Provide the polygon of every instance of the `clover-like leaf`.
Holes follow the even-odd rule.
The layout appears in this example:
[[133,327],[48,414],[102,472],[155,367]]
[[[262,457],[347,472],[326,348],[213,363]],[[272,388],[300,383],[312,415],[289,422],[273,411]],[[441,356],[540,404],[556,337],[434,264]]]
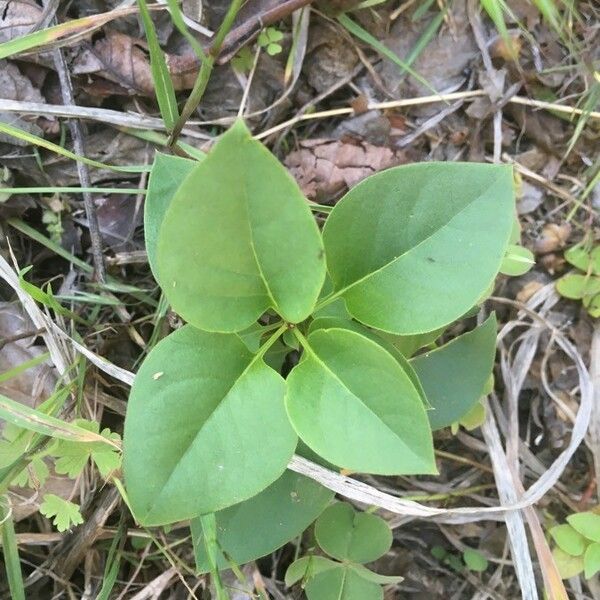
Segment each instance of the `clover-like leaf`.
[[510,244],[501,265],[500,272],[506,275],[513,276],[519,276],[525,274],[532,268],[535,263],[535,258],[532,252],[528,249],[517,244]]
[[452,163],[423,163],[392,168],[368,178],[350,190],[335,207],[328,218],[323,232],[329,272],[332,278],[335,292],[331,298],[341,296],[354,317],[365,324],[388,332],[406,335],[431,331],[457,319],[473,306],[489,287],[500,269],[513,225],[514,201],[512,170],[508,166]]
[[[257,495],[239,504],[230,507],[216,513],[217,539],[220,548],[230,560],[239,565],[269,554],[302,533],[322,512],[333,496],[333,492],[307,477],[287,470],[279,479]],[[201,573],[209,572],[210,566],[202,538],[202,529],[198,519],[194,519],[191,523],[192,538],[194,543],[197,570]],[[218,568],[229,568],[229,561],[221,554]]]
[[315,536],[320,547],[330,556],[339,560],[361,563],[371,562],[381,557],[390,549],[392,542],[392,532],[385,520],[376,515],[357,511],[348,503],[337,502],[325,510],[315,523]]
[[411,363],[424,387],[426,396],[433,409],[427,412],[433,430],[448,426],[464,417],[479,400],[492,371],[495,354],[496,332],[496,318],[492,314],[483,324],[472,331],[456,338],[444,346],[411,359]]
[[588,539],[595,542],[600,542],[600,515],[590,512],[574,513],[566,518],[569,525],[583,536]]
[[156,255],[156,249],[159,232],[165,215],[177,190],[185,178],[196,166],[199,162],[157,152],[150,172],[144,206],[144,233],[146,250],[149,264],[156,280],[160,283]]
[[586,579],[589,579],[595,575],[600,569],[600,543],[596,542],[590,544],[585,551],[584,560],[584,575]]
[[573,556],[579,556],[583,554],[588,543],[584,537],[569,524],[562,524],[553,527],[548,531],[560,549]]
[[582,299],[586,297],[591,297],[600,294],[600,277],[577,274],[569,274],[559,279],[556,284],[557,291],[563,296],[570,299]]
[[466,548],[463,553],[463,560],[465,564],[469,570],[477,572],[481,572],[485,571],[488,567],[488,560],[478,551],[474,549],[470,548]]
[[78,505],[53,494],[47,494],[43,496],[43,501],[39,509],[40,513],[50,519],[52,519],[54,524],[59,532],[63,532],[68,530],[73,526],[83,523],[83,518],[80,512]]
[[561,550],[561,549],[557,547],[552,550],[552,554],[559,573],[562,579],[567,579],[579,575],[584,569],[584,556],[572,556]]
[[131,505],[139,522],[146,525],[160,525],[220,510],[256,495],[281,476],[296,446],[297,438],[287,418],[283,401],[285,382],[279,375],[249,351],[238,336],[203,332],[190,326],[185,326],[158,343],[142,364],[132,387],[125,423],[124,442],[124,476]]
[[407,374],[393,356],[376,343],[355,332],[341,329],[321,329],[313,332],[303,342],[304,354],[300,363],[294,367],[287,379],[286,405],[291,422],[304,443],[326,460],[341,467],[354,471],[383,474],[436,473],[431,432],[421,397]]
[[340,565],[334,568],[324,570],[309,579],[305,589],[308,600],[383,600],[383,591],[381,586],[362,577],[349,565]]
[[308,555],[300,558],[293,562],[288,568],[285,575],[285,584],[289,587],[302,580],[308,580],[321,572],[339,567],[339,563],[318,555]]
[[247,328],[271,307],[288,322],[297,323],[307,318],[312,311],[324,280],[325,266],[321,236],[307,203],[293,178],[268,150],[253,138],[242,122],[238,121],[216,144],[207,157],[196,166],[177,191],[163,220],[158,239],[158,269],[164,293],[176,312],[193,325],[208,331],[233,332]]

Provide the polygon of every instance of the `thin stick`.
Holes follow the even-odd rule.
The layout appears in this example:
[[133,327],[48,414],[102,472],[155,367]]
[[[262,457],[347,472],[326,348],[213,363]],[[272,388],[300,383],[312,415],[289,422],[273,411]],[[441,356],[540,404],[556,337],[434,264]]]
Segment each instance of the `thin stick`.
[[[106,274],[102,249],[102,240],[94,201],[92,195],[88,192],[82,192],[90,236],[95,275],[99,282],[104,283],[106,278]],[[61,92],[63,103],[70,106],[74,105],[74,99],[71,78],[61,49],[55,49],[53,53],[53,58],[60,82]],[[76,120],[69,120],[68,124],[73,140],[75,153],[81,156],[85,156],[85,146],[81,123]],[[86,188],[92,187],[88,166],[82,162],[78,160],[76,164],[81,187]]]

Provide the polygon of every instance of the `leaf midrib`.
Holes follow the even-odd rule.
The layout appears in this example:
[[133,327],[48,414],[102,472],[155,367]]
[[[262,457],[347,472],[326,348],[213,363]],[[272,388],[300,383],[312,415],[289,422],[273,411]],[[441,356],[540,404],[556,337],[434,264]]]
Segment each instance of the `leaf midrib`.
[[[399,439],[412,455],[421,460],[413,451],[408,444],[406,444],[390,426],[386,422],[382,420],[380,416],[349,388],[345,383],[318,355],[310,345],[307,347],[315,361],[323,367],[325,371],[329,373],[337,382],[349,392],[352,397],[356,398],[360,404],[366,408],[368,412],[375,416],[397,439]],[[412,384],[409,379],[409,383]]]
[[165,481],[161,486],[160,490],[156,496],[154,501],[146,512],[146,516],[151,515],[159,502],[177,470],[180,463],[188,456],[198,437],[203,430],[211,421],[231,392],[254,364],[256,364],[257,359],[262,360],[262,354],[258,353],[254,355],[249,363],[229,387],[215,407],[210,413],[207,419],[202,423],[194,436],[176,463],[174,467]]
[[[423,245],[449,226],[454,220],[460,216],[475,203],[481,199],[482,193],[479,196],[467,204],[459,211],[455,214],[445,223],[430,234],[414,246],[413,246],[398,256],[346,286],[335,292],[334,296],[337,297],[344,294],[354,287],[360,284],[379,273],[391,265],[399,261]],[[486,192],[496,184],[499,178],[498,175],[487,189]]]

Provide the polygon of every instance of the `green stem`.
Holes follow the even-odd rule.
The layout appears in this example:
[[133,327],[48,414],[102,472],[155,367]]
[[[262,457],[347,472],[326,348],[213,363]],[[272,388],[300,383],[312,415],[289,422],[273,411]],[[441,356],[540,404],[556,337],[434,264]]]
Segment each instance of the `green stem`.
[[217,538],[216,523],[216,518],[214,513],[199,516],[201,523],[203,534],[205,548],[210,565],[210,571],[217,594],[217,600],[228,600],[228,595],[223,586],[217,562],[217,553],[219,546]]
[[215,37],[215,39],[209,53],[202,62],[199,74],[192,90],[185,104],[181,114],[168,140],[168,146],[173,147],[176,143],[179,136],[185,124],[199,104],[204,94],[211,75],[214,64],[218,56],[225,38],[227,34],[230,30],[244,0],[233,0]]
[[10,593],[13,600],[25,600],[25,594],[16,538],[13,522],[11,509],[6,496],[4,496],[0,505],[0,524],[2,547],[6,573],[8,581]]
[[277,340],[288,328],[287,324],[284,324],[279,327],[271,337],[259,348],[258,352],[252,360],[251,364],[262,358],[269,349]]

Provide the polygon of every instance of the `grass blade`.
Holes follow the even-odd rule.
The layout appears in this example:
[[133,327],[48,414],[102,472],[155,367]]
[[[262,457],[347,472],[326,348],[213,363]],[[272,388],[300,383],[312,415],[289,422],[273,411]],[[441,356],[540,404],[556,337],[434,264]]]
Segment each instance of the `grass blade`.
[[0,394],[0,417],[5,420],[25,429],[54,438],[86,443],[100,443],[120,449],[119,445],[100,435],[31,408]]
[[0,502],[0,524],[2,547],[6,573],[10,592],[12,600],[25,600],[25,593],[16,538],[10,505],[8,499],[5,495]]
[[64,23],[25,35],[0,44],[0,59],[6,58],[43,46],[67,36],[87,31],[91,28],[97,28],[119,17],[137,13],[137,8],[133,7],[123,7],[98,15],[92,15],[85,17],[68,21]]
[[428,81],[411,68],[411,66],[401,59],[392,51],[376,38],[345,14],[341,14],[337,16],[338,22],[348,30],[352,34],[369,45],[380,54],[394,63],[400,68],[401,73],[406,72],[435,94],[439,93],[434,89]]
[[41,147],[76,161],[78,161],[93,167],[121,172],[135,173],[146,172],[150,172],[151,166],[124,166],[110,165],[81,156],[63,148],[58,145],[16,127],[4,123],[0,123],[0,132],[24,141],[35,146]]
[[169,130],[173,128],[179,117],[176,97],[174,87],[169,73],[164,54],[160,46],[154,25],[152,20],[145,0],[138,0],[138,4],[142,21],[146,35],[150,56],[150,66],[155,89],[156,96],[164,123]]
[[167,0],[168,5],[172,20],[177,29],[184,37],[190,45],[198,58],[202,61],[206,58],[204,51],[198,42],[190,32],[186,25],[179,5],[178,0]]

